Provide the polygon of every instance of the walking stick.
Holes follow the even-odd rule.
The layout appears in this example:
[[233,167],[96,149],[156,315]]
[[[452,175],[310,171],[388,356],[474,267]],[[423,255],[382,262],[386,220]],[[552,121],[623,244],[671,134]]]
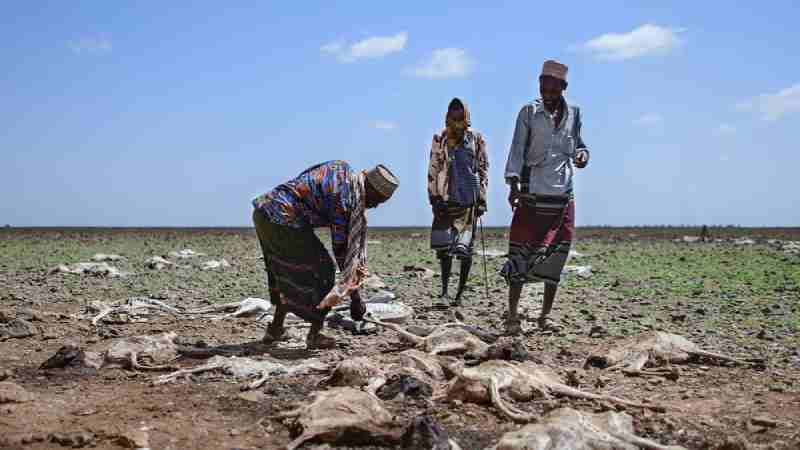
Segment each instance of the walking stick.
[[481,239],[483,252],[483,262],[484,274],[485,296],[485,300],[489,300],[488,281],[488,276],[486,260],[486,255],[485,238],[484,229],[482,221],[482,217],[478,217],[479,225],[480,223]]

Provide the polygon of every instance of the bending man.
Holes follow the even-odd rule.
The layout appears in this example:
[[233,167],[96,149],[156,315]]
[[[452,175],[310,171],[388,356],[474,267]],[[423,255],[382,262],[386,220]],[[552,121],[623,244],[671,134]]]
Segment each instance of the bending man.
[[431,246],[440,261],[442,286],[440,302],[445,307],[448,299],[448,284],[454,256],[461,261],[458,291],[451,305],[461,305],[461,298],[471,269],[473,244],[477,219],[486,212],[486,199],[488,160],[485,140],[480,133],[470,128],[471,124],[469,110],[460,99],[456,98],[450,102],[446,118],[446,127],[441,133],[434,135],[430,153],[428,180],[428,193],[433,212],[433,221],[431,235]]
[[563,267],[567,259],[574,231],[573,165],[581,169],[589,163],[589,152],[581,137],[581,115],[578,106],[568,104],[562,93],[567,87],[567,66],[548,59],[544,64],[539,78],[541,98],[523,107],[518,116],[505,171],[505,178],[510,187],[509,202],[514,213],[510,231],[509,256],[501,272],[509,283],[509,312],[506,325],[508,334],[517,334],[522,330],[517,311],[522,287],[525,282],[541,281],[545,283],[544,300],[538,322],[539,328],[544,329],[556,325],[549,318]]
[[[380,165],[367,172],[353,170],[345,161],[328,161],[312,167],[295,178],[254,199],[253,219],[264,257],[271,303],[276,307],[273,322],[269,325],[263,341],[270,342],[281,339],[284,334],[283,322],[287,313],[292,312],[312,324],[307,339],[307,348],[331,348],[336,344],[333,339],[320,333],[327,313],[347,296],[351,299],[350,309],[353,320],[362,320],[365,310],[358,289],[366,274],[366,209],[376,207],[390,198],[398,185],[396,177],[385,167]],[[335,285],[335,267],[329,253],[312,230],[317,227],[330,227],[333,252],[341,273],[341,281]]]

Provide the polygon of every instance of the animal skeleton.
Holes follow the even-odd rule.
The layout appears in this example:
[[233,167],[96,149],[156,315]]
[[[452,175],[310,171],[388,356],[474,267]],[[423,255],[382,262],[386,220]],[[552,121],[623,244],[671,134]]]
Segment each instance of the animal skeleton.
[[491,450],[586,450],[605,449],[634,450],[641,448],[652,450],[686,450],[677,446],[664,446],[654,441],[636,436],[633,429],[632,417],[628,414],[609,411],[601,414],[594,414],[582,412],[569,408],[560,408],[549,413],[541,423],[527,425],[520,429],[506,433]]
[[287,447],[288,450],[295,450],[306,442],[314,440],[334,444],[342,442],[353,445],[393,442],[399,442],[402,430],[396,430],[392,415],[382,406],[381,401],[369,393],[349,387],[337,387],[324,391],[315,392],[312,401],[308,404],[278,415],[273,418],[296,418],[295,422],[302,431]]
[[221,319],[235,317],[249,317],[256,316],[257,321],[261,320],[270,313],[272,306],[268,300],[257,298],[247,298],[241,301],[215,305],[186,312],[189,314],[200,314],[217,313],[231,311],[215,319]]
[[139,309],[150,309],[162,311],[176,316],[181,314],[180,310],[160,301],[144,297],[132,297],[125,301],[110,304],[106,304],[99,302],[93,302],[86,308],[98,312],[92,319],[92,324],[96,326],[103,318],[113,313],[117,314],[122,313],[133,314],[133,311]]
[[744,361],[728,356],[703,350],[698,346],[685,338],[674,334],[656,331],[641,334],[613,348],[592,355],[588,357],[584,367],[594,366],[604,368],[620,369],[623,373],[631,375],[647,375],[664,376],[677,378],[677,371],[667,368],[661,369],[645,368],[646,365],[684,363],[695,357],[705,357],[740,364],[746,364],[760,362],[755,359]]
[[165,384],[190,375],[210,371],[219,371],[239,379],[258,377],[255,381],[242,386],[242,390],[256,389],[264,384],[271,376],[280,375],[298,375],[316,371],[322,371],[327,370],[328,366],[316,359],[310,359],[298,365],[286,365],[280,362],[272,360],[256,360],[245,357],[233,357],[215,356],[205,364],[193,368],[183,369],[161,376],[155,380],[154,384]]
[[529,361],[521,363],[493,360],[484,362],[475,367],[458,369],[456,376],[449,384],[444,393],[448,398],[480,403],[490,402],[509,418],[518,422],[531,422],[539,417],[534,414],[529,414],[507,404],[500,395],[500,391],[504,390],[516,401],[528,401],[537,396],[548,398],[555,394],[576,398],[598,400],[634,407],[663,411],[663,407],[632,402],[621,398],[584,392],[566,385],[559,378],[550,368]]

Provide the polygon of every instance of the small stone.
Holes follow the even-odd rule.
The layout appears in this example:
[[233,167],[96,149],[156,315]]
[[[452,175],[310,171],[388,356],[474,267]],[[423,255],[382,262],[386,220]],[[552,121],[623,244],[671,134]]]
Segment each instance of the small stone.
[[142,449],[149,448],[149,437],[146,431],[142,430],[132,429],[120,435],[114,440],[117,444],[126,448]]
[[37,332],[36,328],[29,322],[23,319],[18,318],[10,321],[0,326],[0,337],[13,338],[23,338],[35,335]]
[[11,403],[26,403],[34,400],[35,396],[27,391],[23,387],[11,382],[0,382],[0,404]]
[[647,381],[652,385],[657,385],[663,383],[663,379],[661,378],[651,378]]
[[8,369],[4,369],[6,370],[0,370],[0,382],[4,381],[11,378],[13,376],[13,372]]
[[258,403],[262,402],[266,397],[266,396],[262,391],[248,391],[238,394],[238,398],[249,402]]
[[766,427],[771,428],[777,427],[780,424],[776,420],[763,416],[759,416],[751,418],[751,422],[753,425]]
[[80,448],[90,445],[95,440],[95,436],[93,433],[85,432],[72,432],[70,433],[54,433],[50,434],[50,441],[67,447]]

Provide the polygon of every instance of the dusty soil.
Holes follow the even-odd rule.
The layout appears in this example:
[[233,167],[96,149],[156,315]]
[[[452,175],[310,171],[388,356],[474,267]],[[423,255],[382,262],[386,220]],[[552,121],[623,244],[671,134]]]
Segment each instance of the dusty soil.
[[[291,440],[289,423],[268,418],[308,398],[326,374],[276,376],[256,392],[241,393],[239,382],[212,372],[186,381],[154,386],[156,374],[105,368],[96,373],[38,367],[68,341],[88,349],[102,349],[114,337],[174,331],[187,343],[205,342],[209,346],[253,343],[263,336],[265,324],[248,317],[215,322],[156,314],[141,322],[114,321],[95,327],[81,314],[91,301],[118,301],[142,295],[185,308],[267,296],[257,242],[251,229],[135,230],[74,229],[0,230],[0,325],[19,317],[33,325],[34,336],[14,338],[0,336],[0,381],[13,382],[34,395],[33,401],[0,404],[0,448],[48,449],[66,447],[131,448],[137,439],[156,449],[213,448],[282,448]],[[554,316],[565,328],[559,332],[540,332],[528,321],[522,340],[534,356],[564,374],[576,368],[581,389],[666,405],[666,414],[632,410],[637,433],[660,442],[694,448],[738,448],[734,444],[800,449],[800,257],[767,243],[767,239],[798,239],[797,229],[745,230],[711,230],[717,243],[681,243],[672,239],[700,230],[660,232],[637,229],[593,229],[580,236],[575,248],[585,256],[573,258],[568,264],[592,265],[592,277],[567,276],[559,292]],[[653,328],[680,334],[707,349],[742,357],[765,358],[765,368],[720,365],[704,360],[681,365],[679,380],[632,377],[595,368],[581,369],[592,349]],[[452,320],[453,312],[429,307],[441,284],[438,275],[427,280],[403,269],[407,264],[439,271],[434,255],[428,249],[428,230],[380,229],[370,232],[370,268],[415,314],[409,325],[430,326]],[[456,402],[428,402],[410,398],[384,402],[400,424],[428,411],[465,450],[492,446],[504,432],[519,428],[490,406]],[[347,357],[396,353],[409,347],[388,330],[358,337],[341,330],[327,330],[339,343],[337,350],[308,352],[301,345],[306,328],[292,329],[292,341],[256,351],[288,362],[312,356],[332,364]],[[464,305],[459,311],[465,322],[500,332],[507,288],[497,274],[502,258],[488,259],[489,297],[485,299],[482,261],[477,257]],[[120,254],[126,259],[109,263],[133,275],[115,279],[71,274],[47,275],[49,267],[89,260],[95,253]],[[146,258],[188,248],[207,255],[178,261],[178,268],[156,271],[145,268]],[[594,412],[609,407],[590,401],[560,400],[517,404],[519,408],[543,413],[561,405]],[[522,303],[527,318],[534,319],[542,291],[531,285]],[[505,250],[505,229],[487,230],[486,248]],[[202,262],[224,258],[232,265],[227,269],[201,270]],[[737,245],[731,238],[751,236],[756,244]],[[183,358],[177,363],[184,367],[200,365],[202,360]]]

